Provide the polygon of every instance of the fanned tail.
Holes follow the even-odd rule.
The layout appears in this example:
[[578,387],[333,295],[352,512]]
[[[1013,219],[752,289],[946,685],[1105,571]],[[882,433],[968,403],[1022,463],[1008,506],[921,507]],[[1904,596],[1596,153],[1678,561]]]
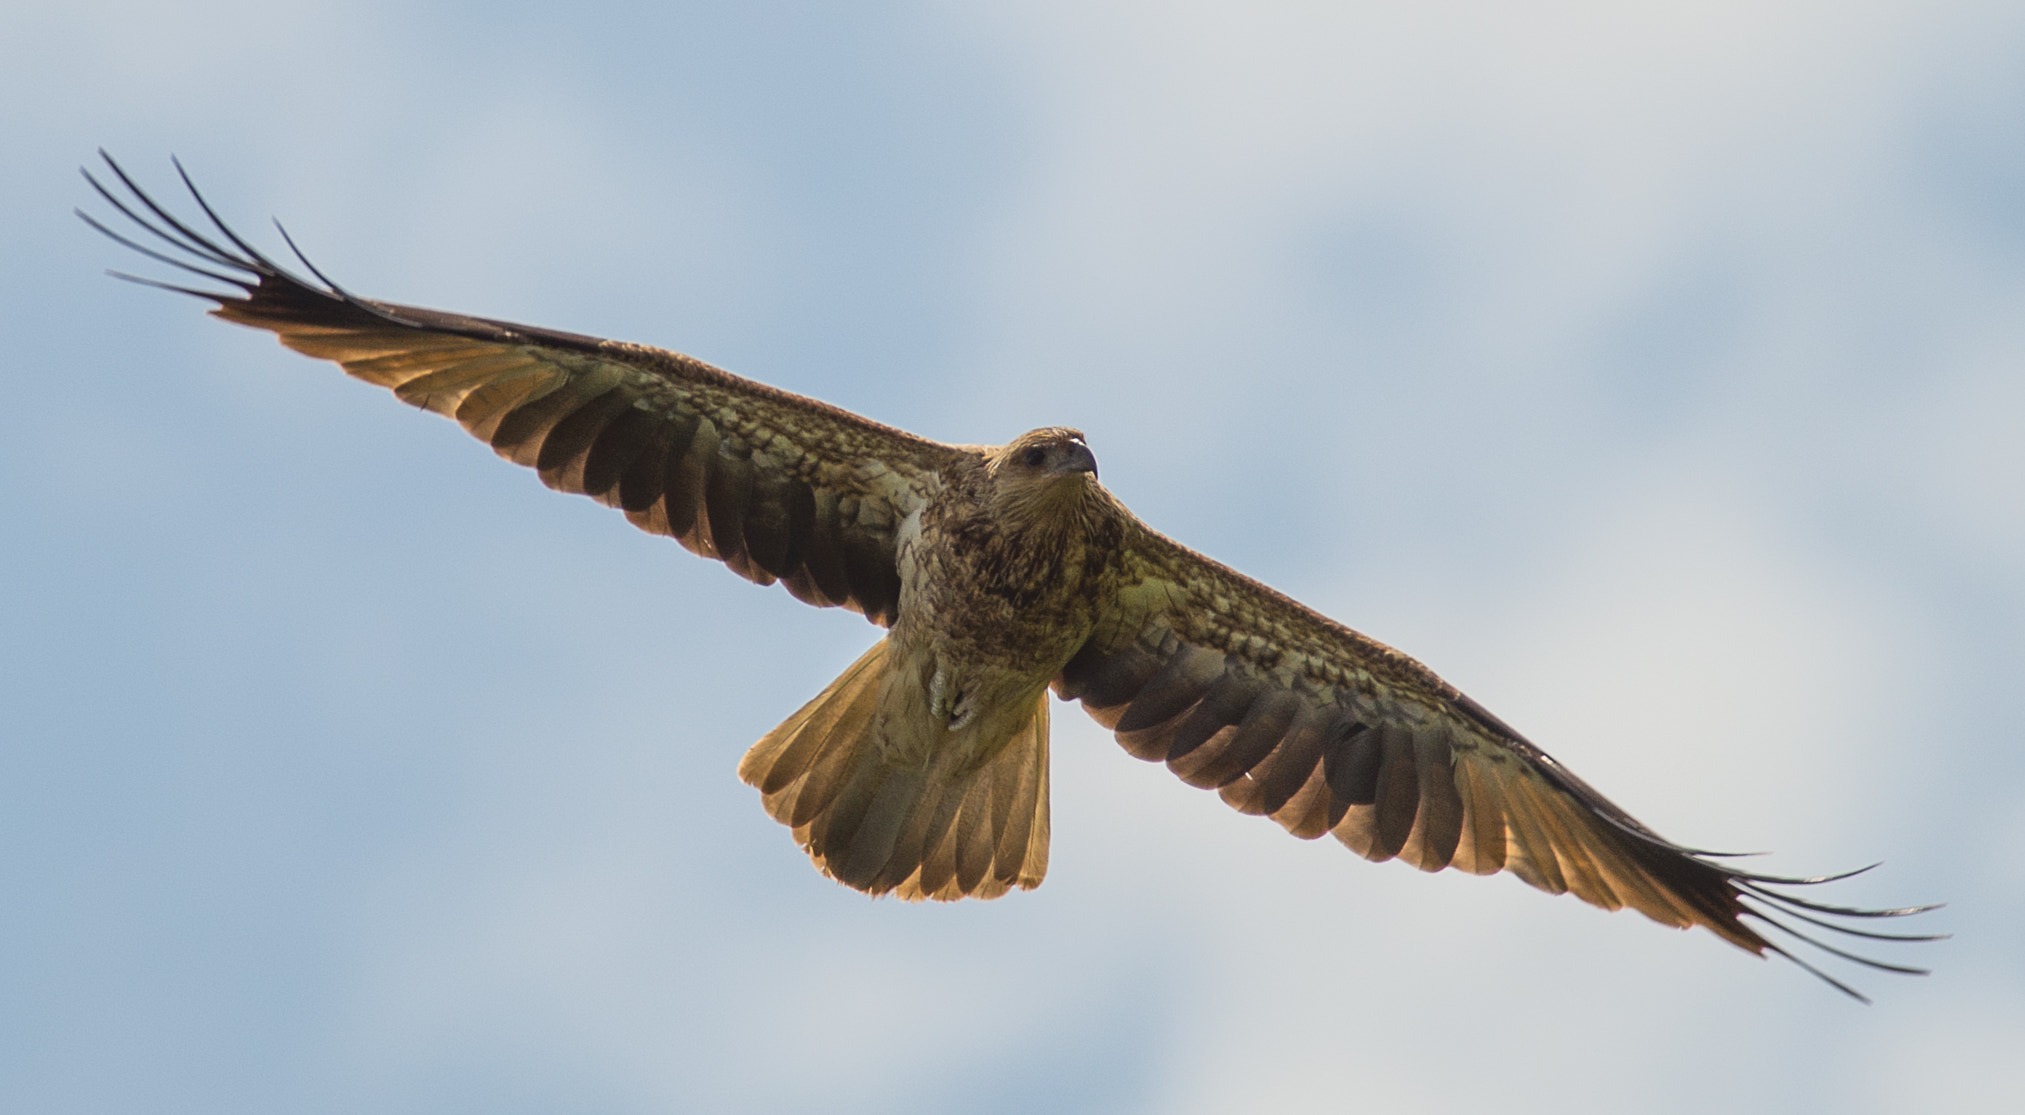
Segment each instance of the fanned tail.
[[1049,844],[1047,692],[1039,693],[1031,714],[996,748],[934,747],[920,760],[898,761],[878,741],[879,706],[894,677],[891,639],[882,639],[811,701],[753,746],[740,763],[739,777],[761,791],[768,814],[793,829],[796,840],[826,875],[873,896],[892,893],[909,900],[999,897],[1012,888],[1035,888],[1045,875]]

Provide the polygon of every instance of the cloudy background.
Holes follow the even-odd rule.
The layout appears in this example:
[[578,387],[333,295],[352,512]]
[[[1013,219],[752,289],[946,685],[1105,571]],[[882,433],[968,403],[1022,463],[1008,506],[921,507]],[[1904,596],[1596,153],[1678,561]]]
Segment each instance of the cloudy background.
[[[0,26],[0,962],[0,1109],[45,1112],[1260,1111],[1999,1111],[2025,1092],[2025,728],[2025,8],[2000,2],[1197,4],[576,5],[13,2]],[[1497,878],[1429,876],[1294,839],[1130,758],[1072,707],[1056,712],[1053,873],[1038,892],[948,908],[870,901],[820,878],[732,772],[739,755],[875,637],[861,620],[757,589],[503,463],[453,428],[169,296],[102,277],[138,262],[68,216],[93,200],[73,169],[103,143],[167,197],[178,153],[224,212],[269,243],[276,214],[326,271],[367,294],[655,343],[951,441],[995,441],[1050,422],[1088,430],[1110,487],[1157,527],[1427,661],[1664,833],[1701,846],[1774,850],[1773,871],[1886,865],[1828,897],[1869,905],[1945,899],[1925,981],[1858,971],[1865,1009],[1791,967]]]

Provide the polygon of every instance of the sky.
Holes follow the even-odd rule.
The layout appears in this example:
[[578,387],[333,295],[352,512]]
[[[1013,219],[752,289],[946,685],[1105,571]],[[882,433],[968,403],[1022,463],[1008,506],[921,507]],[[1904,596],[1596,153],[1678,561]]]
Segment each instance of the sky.
[[[0,22],[0,746],[0,1109],[45,1112],[1214,1112],[1999,1111],[2025,1090],[2025,436],[2025,8],[1975,2],[775,4],[16,3]],[[1835,967],[1877,1001],[1858,1005],[1791,966],[1498,878],[1368,864],[1330,841],[1300,842],[1129,756],[1073,706],[1055,709],[1053,858],[1045,886],[988,904],[874,902],[821,877],[733,772],[741,754],[877,636],[861,619],[751,586],[585,499],[560,497],[442,420],[103,270],[149,268],[70,216],[97,203],[75,169],[103,145],[167,200],[177,155],[224,215],[273,248],[276,216],[325,272],[364,295],[662,345],[945,441],[991,443],[1052,423],[1086,430],[1108,486],[1155,527],[1425,661],[1664,835],[1792,874],[1884,864],[1821,895],[1861,906],[1947,901],[1918,926],[1954,939],[1889,955],[1936,969],[1924,980]]]

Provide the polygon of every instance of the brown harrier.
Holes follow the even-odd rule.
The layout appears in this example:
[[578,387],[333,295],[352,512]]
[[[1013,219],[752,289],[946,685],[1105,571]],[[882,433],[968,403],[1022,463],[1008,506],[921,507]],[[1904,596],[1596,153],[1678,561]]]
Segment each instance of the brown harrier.
[[143,255],[236,288],[224,294],[145,281],[216,302],[215,316],[275,333],[282,343],[455,421],[555,489],[588,495],[761,585],[779,583],[801,601],[856,610],[887,633],[836,681],[748,750],[738,770],[824,873],[860,891],[919,899],[988,898],[1041,883],[1048,861],[1048,692],[1082,703],[1130,752],[1306,839],[1329,834],[1368,860],[1401,859],[1425,871],[1512,872],[1535,887],[1612,909],[1629,906],[1670,927],[1701,925],[1748,952],[1791,954],[1759,933],[1767,925],[1852,960],[1899,972],[1919,971],[1853,956],[1797,932],[1793,920],[1869,939],[1926,940],[1853,927],[1925,909],[1863,910],[1819,904],[1778,888],[1829,881],[1752,874],[1658,836],[1425,666],[1147,528],[1098,482],[1096,461],[1079,431],[1049,427],[991,447],[936,443],[664,350],[354,297],[303,261],[322,288],[277,266],[223,224],[190,187],[217,234],[200,233],[156,203],[107,157],[129,199],[85,175],[112,206],[170,249],[149,248],[80,213],[93,227]]

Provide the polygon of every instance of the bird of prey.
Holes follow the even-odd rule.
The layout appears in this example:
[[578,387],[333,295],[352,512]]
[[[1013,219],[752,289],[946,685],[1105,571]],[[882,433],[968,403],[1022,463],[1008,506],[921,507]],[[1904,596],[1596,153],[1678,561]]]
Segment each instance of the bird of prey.
[[224,292],[135,279],[213,301],[215,317],[274,333],[281,343],[451,419],[554,489],[587,495],[760,585],[779,584],[801,601],[858,611],[885,634],[829,686],[750,748],[737,769],[824,874],[868,894],[920,899],[990,898],[1042,883],[1049,854],[1049,695],[1081,703],[1129,752],[1305,839],[1330,835],[1364,858],[1488,875],[1506,869],[1537,888],[1684,928],[1699,925],[1752,954],[1780,953],[1852,995],[1857,994],[1760,932],[1771,927],[1840,956],[1893,971],[1921,971],[1858,957],[1805,934],[1796,922],[1872,939],[1928,940],[1857,927],[1931,907],[1871,910],[1821,904],[1790,889],[1843,877],[1791,878],[1753,873],[1662,838],[1421,663],[1151,530],[1099,483],[1096,457],[1077,429],[1039,428],[996,447],[937,443],[657,348],[360,298],[332,282],[296,251],[315,283],[277,265],[225,225],[176,166],[213,231],[202,232],[154,201],[107,155],[122,194],[85,172],[98,193],[158,246],[127,237],[80,211],[93,227],[138,253],[226,286]]

